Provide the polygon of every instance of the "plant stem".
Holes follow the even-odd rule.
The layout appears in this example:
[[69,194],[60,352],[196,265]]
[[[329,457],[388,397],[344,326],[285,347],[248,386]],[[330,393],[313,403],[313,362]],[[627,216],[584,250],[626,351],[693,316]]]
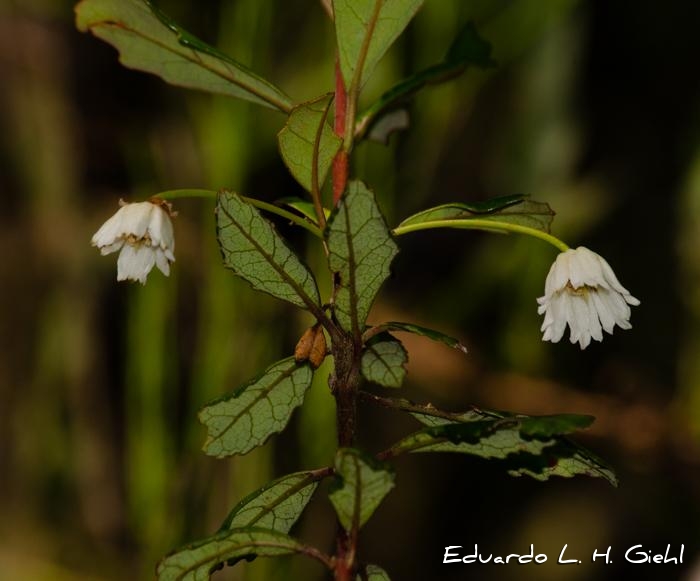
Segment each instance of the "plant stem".
[[320,143],[323,130],[326,126],[326,120],[332,101],[331,99],[327,104],[320,124],[316,132],[313,149],[311,172],[311,189],[310,193],[312,198],[319,226],[321,231],[325,230],[326,223],[326,219],[321,196],[318,171]]
[[[344,138],[345,134],[348,97],[340,68],[339,60],[336,58],[335,77],[336,83],[335,98],[334,131],[339,137]],[[349,171],[349,166],[348,151],[343,147],[336,155],[333,161],[333,169],[332,173],[333,185],[333,197],[334,205],[338,204],[347,183]]]
[[[357,416],[357,397],[360,381],[359,364],[361,352],[361,346],[352,335],[335,326],[331,335],[334,364],[334,369],[329,382],[332,393],[336,401],[336,416],[339,448],[350,447],[354,445]],[[336,525],[337,529],[336,538],[336,550],[334,574],[335,581],[354,581],[356,562],[357,530],[349,534],[338,520]]]
[[[242,199],[253,206],[265,211],[272,213],[284,218],[297,225],[306,229],[318,238],[322,237],[321,229],[305,218],[283,209],[273,204],[245,196],[241,196]],[[152,197],[168,200],[194,198],[201,198],[216,199],[218,192],[214,190],[198,189],[180,189],[161,192]]]
[[440,228],[467,229],[490,230],[498,232],[510,232],[528,235],[542,240],[552,245],[563,252],[569,250],[569,246],[554,236],[538,229],[502,221],[469,218],[465,219],[437,220],[399,226],[392,231],[393,235],[398,236],[412,232]]

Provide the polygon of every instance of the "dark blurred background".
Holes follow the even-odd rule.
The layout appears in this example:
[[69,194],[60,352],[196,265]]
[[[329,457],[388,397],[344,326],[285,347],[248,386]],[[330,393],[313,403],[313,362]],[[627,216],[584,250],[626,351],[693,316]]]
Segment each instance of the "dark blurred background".
[[[497,69],[471,72],[449,85],[427,89],[413,102],[411,131],[392,137],[389,147],[368,143],[357,148],[354,172],[376,190],[391,224],[428,205],[524,192],[556,209],[554,232],[572,245],[584,244],[605,256],[641,305],[632,312],[632,331],[619,331],[581,352],[576,345],[541,343],[536,303],[555,252],[535,239],[447,231],[409,235],[370,320],[404,320],[433,326],[464,339],[468,357],[420,338],[404,337],[411,357],[406,397],[459,411],[471,403],[526,413],[578,412],[596,415],[594,427],[578,438],[617,468],[621,488],[588,478],[545,482],[511,478],[486,461],[458,456],[418,455],[398,460],[397,488],[363,531],[362,556],[385,567],[393,579],[568,580],[700,580],[700,487],[700,3],[690,1],[442,0],[427,3],[381,64],[365,90],[365,105],[395,81],[441,59],[457,29],[471,19],[494,48]],[[176,221],[177,259],[170,279],[154,271],[145,286],[116,283],[115,257],[101,258],[88,240],[123,198],[136,201],[168,188],[225,186],[269,200],[302,194],[278,158],[275,136],[285,118],[246,104],[168,86],[159,79],[119,67],[114,49],[74,29],[72,2],[57,0],[0,1],[0,304],[0,579],[48,581],[150,579],[157,559],[179,544],[213,533],[238,499],[279,474],[330,463],[335,445],[333,405],[321,372],[286,432],[245,457],[218,461],[199,452],[205,434],[195,410],[291,352],[309,317],[252,291],[221,266],[214,236],[212,202],[180,201]],[[332,24],[313,0],[161,0],[158,5],[192,31],[274,81],[300,102],[333,88]],[[486,554],[535,551],[550,555],[547,565],[510,566],[442,565],[444,546],[477,544]],[[260,560],[217,574],[221,580],[322,579],[322,571],[300,559]],[[379,450],[417,426],[399,413],[362,407],[361,444]],[[331,551],[334,516],[322,494],[297,525],[296,534]],[[623,551],[637,543],[657,553],[686,544],[684,565],[624,565]],[[322,255],[303,235],[279,223],[313,267],[322,268]],[[581,565],[553,565],[564,543]],[[612,546],[612,564],[590,563],[591,553]]]

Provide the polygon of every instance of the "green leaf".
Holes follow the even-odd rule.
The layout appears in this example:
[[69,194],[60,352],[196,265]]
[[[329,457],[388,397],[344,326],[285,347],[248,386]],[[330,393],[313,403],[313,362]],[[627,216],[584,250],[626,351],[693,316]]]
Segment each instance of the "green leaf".
[[253,448],[264,443],[271,434],[281,432],[288,422],[293,410],[302,403],[305,393],[312,381],[313,372],[307,364],[298,365],[293,356],[274,364],[264,371],[262,375],[240,388],[232,396],[225,396],[205,406],[199,413],[199,419],[207,427],[208,437],[203,448],[206,454],[220,458],[236,454],[245,454]]
[[391,581],[387,573],[383,569],[376,565],[368,564],[361,573],[356,576],[356,581]]
[[422,4],[424,0],[333,0],[334,16],[340,66],[347,88],[357,78],[356,84],[360,86],[369,77],[377,63],[405,28]]
[[342,142],[341,138],[337,136],[326,121],[327,111],[333,96],[328,94],[293,108],[285,126],[277,135],[281,154],[284,162],[296,180],[309,192],[312,188],[312,171],[315,146],[318,141],[317,173],[319,190],[322,186],[333,160]]
[[329,250],[329,261],[330,269],[339,275],[340,287],[335,298],[334,311],[337,320],[344,329],[359,336],[372,304],[381,285],[390,274],[390,265],[398,249],[392,238],[372,192],[361,181],[351,181],[339,204],[331,215],[325,233]]
[[[288,206],[309,220],[309,221],[318,226],[318,221],[315,209],[313,203],[297,197],[286,197],[278,200],[276,203],[280,205]],[[327,219],[330,215],[330,210],[324,207],[324,214]]]
[[280,532],[254,527],[243,529],[234,529],[221,531],[215,535],[181,548],[166,557],[157,565],[157,576],[159,581],[208,581],[212,573],[227,563],[232,564],[243,559],[250,559],[257,556],[266,557],[275,557],[305,552],[306,547],[292,538]]
[[313,495],[323,474],[318,471],[305,471],[287,475],[277,479],[247,496],[234,507],[222,525],[221,530],[256,526],[284,533],[288,533],[303,511]]
[[298,306],[315,312],[319,310],[320,297],[314,277],[309,270],[286,244],[276,231],[271,223],[261,215],[259,211],[236,194],[224,191],[219,194],[216,207],[218,240],[225,266],[249,282],[253,287]]
[[[470,66],[477,66],[483,68],[489,67],[495,64],[491,57],[491,45],[480,37],[473,23],[467,23],[458,34],[443,60],[405,79],[386,92],[368,109],[360,117],[357,126],[360,135],[364,135],[367,130],[371,128],[370,138],[374,138],[372,133],[386,117],[392,114],[391,110],[408,100],[411,96],[428,84],[439,84],[455,78],[462,74]],[[380,135],[385,136],[383,131]]]
[[499,412],[478,410],[474,409],[459,416],[453,414],[451,420],[440,416],[447,414],[437,411],[412,412],[414,416],[429,427],[408,436],[391,448],[391,455],[407,452],[453,452],[500,460],[511,475],[527,475],[540,480],[546,480],[552,476],[569,477],[584,475],[603,478],[613,485],[617,486],[617,480],[613,472],[605,463],[583,447],[568,439],[565,435],[589,426],[593,421],[593,416],[569,414],[545,416],[516,416]]
[[411,333],[429,338],[435,341],[440,342],[448,346],[461,351],[467,354],[467,348],[460,342],[456,339],[437,331],[421,326],[409,323],[395,322],[387,322],[377,326],[388,331],[402,331]]
[[349,448],[340,448],[336,454],[335,467],[337,476],[335,481],[332,485],[329,497],[344,528],[348,531],[362,527],[368,520],[385,497],[394,486],[394,473],[389,464],[381,463],[357,450]]
[[543,454],[534,457],[522,455],[507,464],[508,474],[516,477],[526,475],[540,481],[545,481],[554,476],[570,478],[580,475],[601,478],[607,481],[613,486],[618,487],[618,480],[613,470],[599,457],[582,446],[570,440],[563,438],[544,450]]
[[292,108],[291,100],[280,89],[228,56],[183,30],[147,0],[83,0],[76,6],[76,26],[83,32],[88,31],[112,45],[120,52],[120,60],[124,66],[155,74],[171,84],[221,94],[246,100],[257,104],[287,112]]
[[403,221],[397,229],[437,221],[454,221],[456,228],[460,228],[459,223],[477,219],[490,222],[482,229],[489,230],[502,230],[498,223],[514,224],[536,229],[549,233],[554,214],[548,204],[529,200],[527,196],[520,194],[495,198],[483,202],[469,203],[450,203],[425,210],[410,217]]
[[406,365],[408,361],[408,353],[399,340],[387,333],[381,333],[370,340],[365,347],[361,359],[361,372],[364,378],[371,382],[390,388],[400,388],[406,375]]

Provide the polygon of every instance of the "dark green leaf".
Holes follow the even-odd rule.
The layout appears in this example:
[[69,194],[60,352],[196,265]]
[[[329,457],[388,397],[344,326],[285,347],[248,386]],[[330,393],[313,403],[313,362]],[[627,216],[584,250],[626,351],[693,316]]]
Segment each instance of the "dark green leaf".
[[433,220],[450,219],[467,217],[474,215],[482,216],[488,214],[499,212],[509,207],[522,202],[528,197],[522,194],[517,194],[505,196],[497,197],[481,201],[471,202],[457,202],[445,204],[424,210],[405,219],[400,226],[415,224]]
[[320,301],[319,293],[313,275],[287,245],[275,230],[271,223],[261,215],[259,211],[235,193],[221,192],[217,200],[217,230],[219,243],[225,266],[252,284],[253,288],[263,291],[296,305],[313,311],[318,310]]
[[264,443],[270,435],[282,431],[288,422],[293,410],[302,403],[305,393],[312,381],[313,372],[307,364],[298,365],[292,356],[276,363],[265,370],[261,376],[240,388],[231,396],[225,396],[209,404],[200,410],[199,419],[207,427],[208,437],[203,448],[207,454],[219,458],[236,454],[243,454]]
[[[375,130],[397,105],[404,102],[419,90],[429,84],[436,84],[448,81],[462,74],[469,66],[488,67],[495,64],[491,57],[491,45],[480,37],[473,23],[467,23],[455,39],[442,62],[432,66],[402,81],[385,93],[366,111],[361,115],[357,125],[358,132],[362,135],[371,127],[370,138],[375,139]],[[385,131],[379,135],[385,137]]]
[[183,30],[149,2],[145,0],[83,0],[76,6],[76,25],[82,31],[89,31],[115,47],[120,53],[121,61],[125,66],[155,74],[171,84],[235,97],[287,112],[293,108],[290,99],[278,88],[236,61]]
[[[617,486],[617,480],[612,470],[599,459],[583,447],[568,439],[565,435],[589,426],[593,420],[592,416],[568,414],[545,416],[518,416],[497,412],[474,409],[460,416],[440,412],[413,412],[414,416],[429,427],[419,431],[403,439],[391,449],[392,455],[404,452],[454,452],[501,460],[508,472],[513,475],[525,474],[544,481],[552,476],[570,477],[580,474],[603,478]],[[442,415],[453,416],[448,419]]]
[[340,203],[330,217],[325,233],[329,250],[329,261],[330,269],[339,275],[340,287],[335,298],[334,308],[335,316],[344,329],[359,335],[366,319],[370,308],[381,285],[390,273],[390,265],[398,249],[392,238],[372,192],[360,181],[351,181]]
[[376,565],[368,564],[361,573],[357,575],[356,580],[359,581],[391,581],[389,576],[383,569]]
[[553,436],[571,433],[578,430],[587,428],[594,422],[595,418],[589,415],[571,414],[556,414],[558,415],[537,416],[519,417],[520,427],[520,432],[524,437],[539,438],[547,438]]
[[401,342],[387,333],[381,333],[370,340],[365,347],[361,359],[361,372],[364,378],[371,382],[390,388],[400,388],[406,375],[406,366],[408,359],[408,355]]
[[430,416],[425,413],[413,412],[414,417],[426,425],[433,426],[462,423],[469,423],[481,421],[489,422],[496,428],[503,426],[517,426],[522,435],[529,438],[548,438],[552,436],[567,434],[589,427],[594,421],[594,417],[589,415],[571,414],[561,414],[538,416],[528,416],[492,410],[486,410],[474,408],[466,412],[459,414],[451,414],[452,418],[448,419],[438,416]]
[[381,463],[357,450],[348,448],[340,448],[336,455],[335,467],[337,475],[330,492],[329,497],[344,528],[349,531],[355,528],[359,528],[365,524],[385,497],[394,486],[394,473],[389,465]]
[[316,490],[320,477],[319,472],[305,471],[291,474],[279,478],[247,496],[236,505],[222,525],[221,530],[256,526],[284,533],[288,533],[301,514]]
[[377,63],[405,28],[422,4],[424,0],[333,0],[334,16],[340,66],[345,83],[348,88],[356,75],[360,85],[370,76]]
[[467,353],[467,348],[456,339],[437,331],[417,325],[408,323],[394,322],[387,322],[378,326],[389,331],[403,331],[423,336],[442,343],[465,353]]
[[213,572],[228,562],[232,564],[243,559],[249,559],[257,556],[266,557],[281,556],[304,552],[305,546],[283,533],[262,528],[251,527],[246,529],[234,529],[221,531],[213,536],[181,548],[166,557],[157,565],[157,576],[159,581],[208,581]]
[[327,109],[333,94],[329,94],[295,107],[291,112],[285,127],[277,134],[282,158],[295,179],[309,192],[312,188],[312,169],[314,157],[314,148],[318,138],[318,145],[317,171],[319,190],[322,186],[334,158],[343,140],[336,135],[326,121]]
[[506,196],[475,203],[450,203],[425,210],[408,218],[401,223],[397,229],[438,221],[454,221],[454,228],[460,228],[460,223],[475,220],[488,221],[482,228],[488,230],[504,230],[499,224],[514,224],[549,232],[554,214],[548,204],[529,200],[528,196],[520,195]]
[[540,456],[533,456],[524,454],[507,461],[506,467],[510,476],[519,476],[526,475],[540,481],[545,481],[554,476],[569,478],[582,475],[604,479],[614,486],[618,487],[618,480],[613,470],[600,458],[582,446],[566,438],[560,438],[555,444],[546,448]]

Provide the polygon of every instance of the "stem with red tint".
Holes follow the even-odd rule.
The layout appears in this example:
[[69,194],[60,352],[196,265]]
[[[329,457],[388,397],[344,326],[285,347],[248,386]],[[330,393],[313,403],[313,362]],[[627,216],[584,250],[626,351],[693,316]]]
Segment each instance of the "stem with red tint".
[[[347,92],[340,67],[339,60],[336,58],[335,77],[336,83],[335,98],[334,130],[339,137],[344,138],[346,131],[347,99]],[[347,184],[349,171],[348,158],[348,153],[345,148],[341,148],[335,157],[333,163],[332,177],[333,185],[333,197],[334,205],[337,205]]]

